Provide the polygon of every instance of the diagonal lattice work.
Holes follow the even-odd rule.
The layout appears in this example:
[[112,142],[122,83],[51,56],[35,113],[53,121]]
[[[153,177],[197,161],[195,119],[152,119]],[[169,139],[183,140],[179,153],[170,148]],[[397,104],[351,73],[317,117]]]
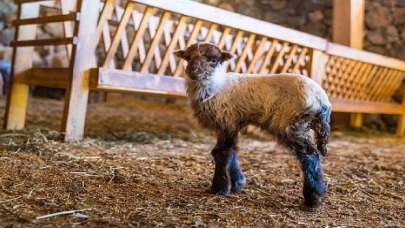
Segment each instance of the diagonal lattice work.
[[101,47],[98,51],[103,53],[98,61],[102,67],[162,75],[168,75],[177,77],[182,76],[185,62],[174,57],[173,50],[182,49],[196,42],[210,42],[216,44],[222,49],[229,51],[239,56],[230,62],[229,70],[234,72],[267,74],[272,73],[298,73],[309,76],[309,67],[311,48],[281,40],[252,33],[187,16],[139,4],[131,1],[123,8],[114,6],[113,0],[107,0],[102,8],[101,14],[98,26],[97,43]]
[[331,98],[335,98],[351,100],[356,100],[382,102],[390,102],[392,97],[405,77],[405,73],[402,71],[358,61],[336,56],[330,56],[326,66],[326,75],[323,81],[323,86]]

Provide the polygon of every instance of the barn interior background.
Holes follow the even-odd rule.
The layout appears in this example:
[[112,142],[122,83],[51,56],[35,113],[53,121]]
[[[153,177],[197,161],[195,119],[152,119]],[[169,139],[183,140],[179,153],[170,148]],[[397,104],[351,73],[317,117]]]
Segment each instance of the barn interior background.
[[[325,207],[315,213],[301,212],[297,207],[301,199],[301,177],[298,165],[289,153],[276,145],[270,136],[256,132],[241,138],[241,166],[248,176],[247,189],[240,193],[226,198],[207,194],[213,167],[209,153],[215,141],[212,133],[199,129],[194,120],[188,115],[183,103],[173,104],[172,100],[155,99],[160,102],[147,102],[152,98],[136,99],[130,97],[114,96],[106,102],[93,103],[89,105],[86,123],[86,136],[83,141],[76,143],[62,143],[59,128],[61,120],[63,90],[36,87],[33,92],[35,97],[43,96],[57,99],[32,99],[29,105],[27,119],[28,129],[17,131],[0,130],[0,226],[27,225],[42,227],[47,225],[130,226],[191,226],[195,227],[236,226],[357,226],[361,227],[384,226],[404,227],[405,181],[405,140],[390,134],[385,130],[395,131],[397,118],[392,115],[366,115],[365,125],[385,132],[366,129],[333,130],[330,154],[323,162],[325,177],[329,190]],[[332,0],[198,0],[200,2],[326,38],[332,39]],[[405,60],[405,0],[366,0],[364,49],[373,52]],[[0,61],[4,70],[12,56],[12,50],[9,46],[14,34],[13,20],[16,16],[16,6],[12,0],[0,0]],[[67,67],[69,62],[64,46],[47,47],[35,47],[33,62],[35,67]],[[64,37],[61,25],[47,24],[37,31],[37,38]],[[42,215],[71,210],[79,210],[64,216],[58,215],[49,219],[35,219]],[[58,14],[54,9],[46,8],[41,14],[48,15]],[[4,116],[4,96],[0,101],[0,116]],[[393,99],[401,100],[404,89],[400,89]],[[2,71],[3,78],[7,85],[7,72]],[[116,2],[125,7],[126,0]]]

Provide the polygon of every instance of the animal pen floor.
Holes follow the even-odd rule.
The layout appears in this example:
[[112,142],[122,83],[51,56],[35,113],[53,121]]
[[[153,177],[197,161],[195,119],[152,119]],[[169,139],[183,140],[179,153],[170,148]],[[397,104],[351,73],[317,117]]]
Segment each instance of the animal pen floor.
[[[393,135],[365,130],[355,131],[334,131],[329,146],[329,155],[323,161],[326,182],[329,190],[325,204],[316,212],[301,211],[298,205],[302,202],[300,169],[297,162],[290,153],[279,147],[268,136],[255,134],[242,137],[240,143],[241,151],[240,156],[242,168],[247,176],[247,187],[242,192],[225,197],[208,194],[213,167],[210,151],[215,142],[212,134],[197,127],[184,105],[171,105],[144,101],[131,98],[114,99],[104,104],[89,104],[85,139],[79,143],[60,143],[58,131],[63,107],[62,101],[36,98],[31,100],[27,120],[28,131],[0,131],[0,226],[17,227],[11,225],[20,223],[24,227],[53,227],[57,225],[95,226],[99,227],[116,226],[183,226],[187,227],[248,226],[264,227],[299,226],[337,226],[372,227],[382,226],[405,227],[405,139],[398,139]],[[61,215],[45,219],[34,219],[38,216],[64,211],[87,209],[75,214]],[[2,117],[4,112],[4,98],[0,107]]]

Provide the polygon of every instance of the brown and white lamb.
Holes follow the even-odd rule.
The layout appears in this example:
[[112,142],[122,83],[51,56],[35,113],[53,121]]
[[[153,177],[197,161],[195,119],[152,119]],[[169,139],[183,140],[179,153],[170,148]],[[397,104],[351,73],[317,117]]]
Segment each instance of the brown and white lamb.
[[[215,45],[208,43],[196,43],[184,50],[178,50],[173,53],[188,62],[185,72],[187,75],[185,85],[190,104],[195,117],[203,127],[217,131],[217,142],[211,153],[215,162],[215,170],[212,182],[212,193],[226,195],[231,191],[239,191],[245,186],[246,180],[244,175],[239,166],[237,142],[239,131],[247,125],[255,125],[275,136],[278,142],[293,151],[300,162],[304,176],[303,194],[305,199],[304,204],[311,208],[319,206],[323,199],[327,189],[323,179],[320,155],[327,155],[327,146],[330,129],[330,121],[331,105],[325,92],[317,83],[308,77],[296,74],[256,75],[249,74],[227,73],[227,61],[233,58],[233,54],[221,50]],[[310,129],[314,130],[315,140],[311,136]]]

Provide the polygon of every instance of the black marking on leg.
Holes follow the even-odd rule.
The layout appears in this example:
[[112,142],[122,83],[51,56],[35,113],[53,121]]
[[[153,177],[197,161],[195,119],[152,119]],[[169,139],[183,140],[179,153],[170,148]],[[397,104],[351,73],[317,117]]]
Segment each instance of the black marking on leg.
[[230,173],[231,181],[232,188],[231,189],[232,192],[238,192],[243,188],[244,188],[246,184],[246,180],[244,175],[241,169],[239,164],[237,151],[235,148],[232,152],[228,167]]
[[212,155],[214,159],[215,163],[215,170],[213,179],[212,184],[212,193],[217,194],[226,195],[230,193],[231,187],[231,181],[230,170],[228,170],[233,150],[237,142],[237,134],[232,133],[227,130],[219,132],[218,136],[217,143],[215,147],[212,151]]

